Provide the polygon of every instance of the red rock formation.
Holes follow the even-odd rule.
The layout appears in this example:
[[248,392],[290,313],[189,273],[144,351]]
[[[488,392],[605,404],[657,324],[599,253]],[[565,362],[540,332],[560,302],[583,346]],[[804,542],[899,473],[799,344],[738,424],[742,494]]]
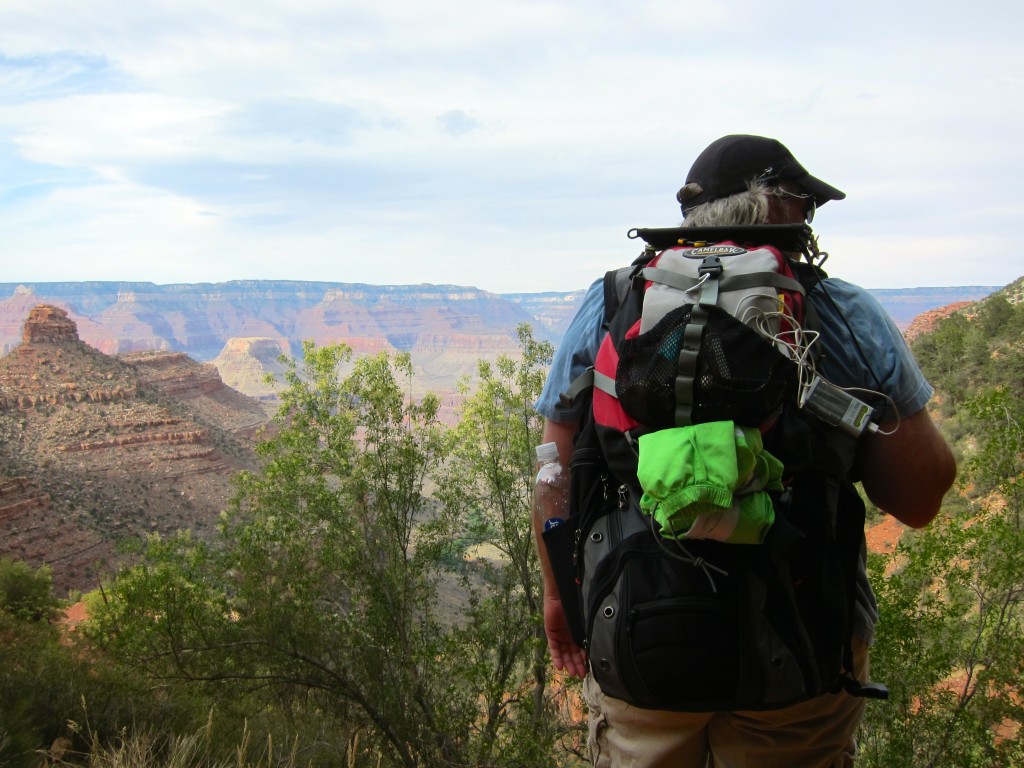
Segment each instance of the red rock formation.
[[[243,396],[252,394],[231,382],[225,383],[217,366],[212,363],[198,363],[183,353],[161,352],[146,352],[122,355],[117,358],[130,366],[136,373],[141,383],[157,389],[164,395],[185,401],[202,418],[242,436],[252,437],[269,421],[268,411],[249,397]],[[281,350],[274,341],[267,339],[279,355]]]
[[211,363],[219,370],[221,377],[227,385],[251,397],[268,400],[273,400],[278,387],[265,381],[268,375],[278,381],[282,381],[286,366],[280,362],[279,357],[290,354],[287,342],[276,339],[263,337],[229,338],[220,353]]
[[33,308],[24,324],[22,336],[23,344],[33,344],[46,343],[59,344],[69,342],[75,342],[79,340],[77,324],[69,318],[66,310],[56,306],[43,304]]
[[922,313],[913,319],[905,331],[904,336],[908,342],[923,334],[932,331],[939,321],[956,313],[977,302],[957,302],[939,308]]
[[153,532],[167,535],[186,528],[201,537],[211,532],[231,496],[231,478],[241,469],[255,466],[250,439],[268,419],[261,405],[224,386],[214,366],[198,364],[182,353],[150,353],[131,356],[129,364],[101,353],[80,340],[75,322],[59,306],[40,305],[29,310],[20,345],[0,359],[0,469],[15,477],[0,480],[0,555],[52,567],[55,590],[93,588],[100,573],[120,560],[113,542]]

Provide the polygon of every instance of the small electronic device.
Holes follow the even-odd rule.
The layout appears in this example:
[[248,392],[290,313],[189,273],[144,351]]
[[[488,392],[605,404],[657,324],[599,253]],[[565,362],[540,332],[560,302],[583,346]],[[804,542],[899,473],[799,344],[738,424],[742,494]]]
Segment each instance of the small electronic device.
[[873,408],[848,392],[826,381],[819,376],[815,376],[807,388],[800,405],[829,425],[836,426],[854,437],[860,437],[867,428],[878,429],[871,421],[874,412]]

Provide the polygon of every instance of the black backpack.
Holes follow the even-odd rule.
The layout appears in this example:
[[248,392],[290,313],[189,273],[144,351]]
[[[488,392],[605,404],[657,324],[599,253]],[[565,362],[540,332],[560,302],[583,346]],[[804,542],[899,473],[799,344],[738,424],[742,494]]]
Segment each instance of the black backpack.
[[[796,326],[805,329],[816,324],[812,312],[792,309],[824,274],[819,268],[783,257],[768,273],[735,267],[755,250],[776,254],[806,250],[812,233],[803,225],[634,231],[648,246],[631,267],[605,275],[606,341],[616,364],[615,372],[597,370],[573,384],[565,399],[586,402],[586,412],[571,455],[570,522],[544,534],[568,622],[577,642],[588,651],[592,673],[605,693],[643,708],[688,711],[772,710],[843,688],[856,695],[884,698],[885,688],[852,678],[852,634],[855,585],[863,541],[864,506],[850,479],[855,439],[797,407],[797,365],[761,333],[719,306],[723,293],[770,287]],[[764,449],[783,464],[782,483],[767,492],[775,518],[758,544],[667,536],[640,506],[643,490],[637,477],[637,439],[644,434],[724,419],[761,428]],[[637,333],[652,277],[701,298]],[[682,257],[700,261],[689,278],[660,273],[657,259],[667,248],[679,264]],[[610,393],[632,416],[595,417],[594,400]],[[776,326],[773,339],[790,332]]]

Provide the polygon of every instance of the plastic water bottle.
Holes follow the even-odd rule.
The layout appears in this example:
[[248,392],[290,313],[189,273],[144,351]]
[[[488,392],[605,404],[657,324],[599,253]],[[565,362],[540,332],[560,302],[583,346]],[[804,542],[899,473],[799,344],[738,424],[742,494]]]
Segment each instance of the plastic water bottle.
[[558,451],[556,443],[551,442],[537,446],[536,454],[539,467],[534,487],[533,502],[533,512],[545,531],[549,530],[563,523],[567,516],[568,490],[568,471],[558,462]]

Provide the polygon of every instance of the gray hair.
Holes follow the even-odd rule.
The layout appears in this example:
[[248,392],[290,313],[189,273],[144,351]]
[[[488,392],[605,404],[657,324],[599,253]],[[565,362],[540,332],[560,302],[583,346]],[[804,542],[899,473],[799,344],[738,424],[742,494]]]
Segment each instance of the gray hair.
[[[752,180],[748,182],[748,190],[695,206],[686,212],[682,227],[759,225],[768,223],[770,199],[786,197],[787,193],[778,187],[771,187],[761,182]],[[827,253],[820,252],[816,236],[812,232],[803,252],[808,261],[823,263],[827,257]],[[701,190],[697,189],[693,194],[699,194]],[[683,196],[682,189],[679,196]]]
[[714,226],[734,226],[763,224],[767,222],[769,211],[769,201],[775,191],[762,182],[751,180],[748,184],[748,190],[698,205],[687,211],[682,226],[687,227]]

